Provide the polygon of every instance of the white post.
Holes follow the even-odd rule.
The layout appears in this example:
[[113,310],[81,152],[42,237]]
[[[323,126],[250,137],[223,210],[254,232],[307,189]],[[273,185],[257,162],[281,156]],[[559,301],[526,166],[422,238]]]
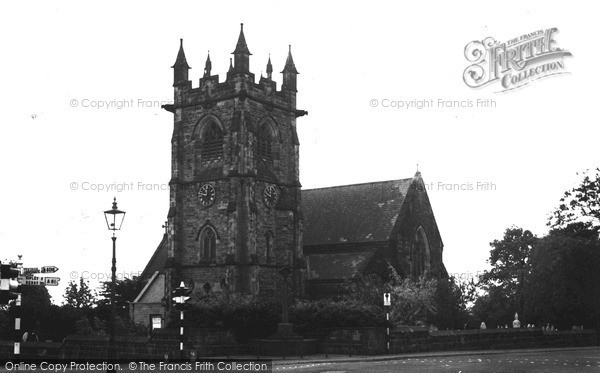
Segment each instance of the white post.
[[20,316],[21,312],[21,294],[19,293],[15,301],[16,310],[15,308],[16,313],[15,320],[15,336],[16,340],[14,344],[14,355],[16,356],[20,355],[20,340],[21,320]]
[[383,298],[383,302],[384,308],[386,311],[386,345],[387,351],[389,354],[390,350],[390,330],[389,326],[390,316],[389,314],[391,305],[391,293],[384,293]]
[[180,358],[183,359],[184,357],[183,352],[183,348],[184,342],[183,344],[184,330],[183,323],[184,317],[184,313],[183,309],[181,310],[180,311]]
[[[389,319],[389,309],[386,313],[386,320],[388,323],[386,329],[387,350],[388,352],[389,354],[390,346],[390,336]],[[386,308],[388,308],[387,306]]]

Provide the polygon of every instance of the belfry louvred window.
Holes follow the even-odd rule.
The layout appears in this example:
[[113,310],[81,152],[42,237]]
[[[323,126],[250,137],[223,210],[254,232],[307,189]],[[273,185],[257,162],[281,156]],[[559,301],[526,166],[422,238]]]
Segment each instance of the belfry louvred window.
[[209,161],[221,159],[223,152],[223,134],[218,125],[211,121],[207,126],[203,133],[202,138],[201,156],[203,161]]
[[258,131],[256,140],[255,149],[257,159],[268,163],[272,163],[272,139],[271,134],[269,130],[266,125],[262,125]]

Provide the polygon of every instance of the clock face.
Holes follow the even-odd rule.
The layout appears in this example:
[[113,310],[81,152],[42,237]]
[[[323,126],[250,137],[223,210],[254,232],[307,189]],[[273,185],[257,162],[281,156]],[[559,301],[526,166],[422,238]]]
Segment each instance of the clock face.
[[264,202],[267,207],[271,208],[275,206],[277,202],[279,195],[279,191],[277,187],[270,185],[269,185],[265,187],[264,192]]
[[212,185],[208,184],[203,184],[200,188],[198,192],[198,196],[200,203],[204,206],[209,206],[214,202],[216,193],[214,188]]

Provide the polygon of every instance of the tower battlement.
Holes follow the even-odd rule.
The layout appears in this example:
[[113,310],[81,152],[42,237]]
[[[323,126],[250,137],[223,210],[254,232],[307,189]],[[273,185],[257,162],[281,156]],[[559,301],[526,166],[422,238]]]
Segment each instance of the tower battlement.
[[261,76],[257,84],[255,80],[255,75],[249,70],[249,58],[251,54],[246,43],[242,25],[237,44],[233,54],[234,58],[230,59],[230,64],[225,81],[220,82],[219,75],[211,75],[212,65],[209,54],[205,63],[204,74],[199,80],[198,86],[194,88],[188,77],[188,70],[192,68],[187,63],[184,52],[182,38],[176,61],[172,67],[174,71],[174,85],[175,89],[174,104],[165,106],[166,109],[172,112],[178,108],[197,106],[209,108],[218,102],[236,98],[242,100],[248,99],[265,106],[268,111],[276,109],[293,113],[297,117],[307,113],[296,109],[296,76],[299,74],[295,67],[291,53],[291,45],[289,50],[285,66],[282,72],[283,76],[283,83],[280,90],[277,90],[277,84],[272,78],[273,67],[269,58],[266,66],[267,76]]
[[262,77],[259,83],[242,79],[238,80],[227,80],[223,82],[219,82],[219,75],[212,76],[200,78],[200,82],[198,87],[192,89],[191,84],[187,87],[177,87],[173,105],[166,105],[165,109],[172,112],[177,108],[183,108],[197,106],[209,108],[218,102],[231,99],[250,100],[260,104],[264,105],[266,110],[270,111],[276,109],[292,113],[297,117],[307,114],[304,110],[296,110],[295,92],[276,89],[276,82]]

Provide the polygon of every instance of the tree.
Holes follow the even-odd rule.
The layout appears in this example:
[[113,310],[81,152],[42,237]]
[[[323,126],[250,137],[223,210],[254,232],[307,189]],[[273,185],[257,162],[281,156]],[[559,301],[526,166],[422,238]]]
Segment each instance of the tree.
[[[115,285],[115,302],[118,315],[123,318],[128,318],[129,313],[128,310],[128,303],[134,301],[145,285],[139,276],[136,276],[132,278],[117,279]],[[99,306],[106,307],[110,306],[112,281],[106,281],[102,283],[100,293],[101,298],[98,302]]]
[[430,316],[430,322],[440,328],[458,329],[469,323],[469,315],[467,311],[467,299],[468,295],[465,294],[464,289],[453,277],[445,278],[441,277],[437,280],[435,294],[435,308],[439,311]]
[[552,229],[546,237],[542,238],[532,254],[532,271],[526,285],[526,311],[529,316],[539,322],[553,324],[563,329],[576,325],[593,326],[600,329],[600,264],[600,241],[597,234],[597,229],[590,223],[577,222],[570,224],[563,228]]
[[22,308],[41,309],[46,309],[52,304],[51,297],[46,287],[47,286],[27,285],[21,285]]
[[549,218],[548,225],[554,228],[564,228],[570,223],[578,222],[591,223],[594,227],[600,225],[600,167],[593,170],[588,170],[583,173],[584,177],[580,185],[564,193],[564,196],[560,199],[560,203],[558,207]]
[[473,317],[475,326],[479,326],[482,321],[485,322],[488,328],[493,328],[498,326],[503,327],[512,322],[516,306],[514,300],[509,297],[501,287],[493,285],[490,285],[485,287],[485,293],[479,296],[476,300],[471,310]]
[[[535,246],[539,239],[528,230],[513,226],[507,229],[502,240],[495,240],[489,244],[492,247],[488,261],[492,267],[489,271],[485,271],[481,277],[480,281],[484,289],[488,291],[488,301],[492,297],[503,304],[508,304],[515,308],[515,311],[522,313],[524,305],[524,289],[525,279],[531,270],[530,257],[531,251]],[[501,319],[496,321],[501,323]]]
[[473,306],[478,296],[478,290],[482,287],[479,283],[479,279],[473,277],[465,279],[458,278],[451,276],[450,278],[455,284],[458,288],[460,292],[460,304],[464,305],[466,310],[470,310]]
[[392,303],[390,318],[393,323],[397,325],[420,325],[430,323],[433,316],[437,315],[438,311],[436,303],[436,296],[437,280],[422,274],[416,281],[410,278],[405,278],[393,285],[391,289]]
[[391,293],[392,301],[390,312],[390,321],[396,325],[406,325],[427,324],[432,322],[434,317],[438,312],[436,294],[438,286],[438,281],[432,273],[425,273],[417,279],[407,278],[402,278],[390,264],[388,268],[390,275],[388,281],[384,281],[378,275],[362,276],[357,277],[358,282],[354,283],[350,294],[344,299],[363,303],[367,305],[383,306],[383,293]]
[[[45,315],[48,313],[52,306],[51,301],[51,297],[45,286],[27,285],[21,285],[21,297],[22,301],[20,309],[21,325],[21,329],[23,332],[28,331],[34,331],[38,334],[40,333]],[[15,302],[10,305],[9,311],[10,315],[14,318],[16,314]],[[10,328],[15,328],[12,324]]]
[[95,297],[90,288],[87,282],[82,278],[80,278],[79,287],[74,281],[70,281],[65,291],[64,297],[65,301],[64,304],[72,307],[78,309],[91,308],[96,302]]

